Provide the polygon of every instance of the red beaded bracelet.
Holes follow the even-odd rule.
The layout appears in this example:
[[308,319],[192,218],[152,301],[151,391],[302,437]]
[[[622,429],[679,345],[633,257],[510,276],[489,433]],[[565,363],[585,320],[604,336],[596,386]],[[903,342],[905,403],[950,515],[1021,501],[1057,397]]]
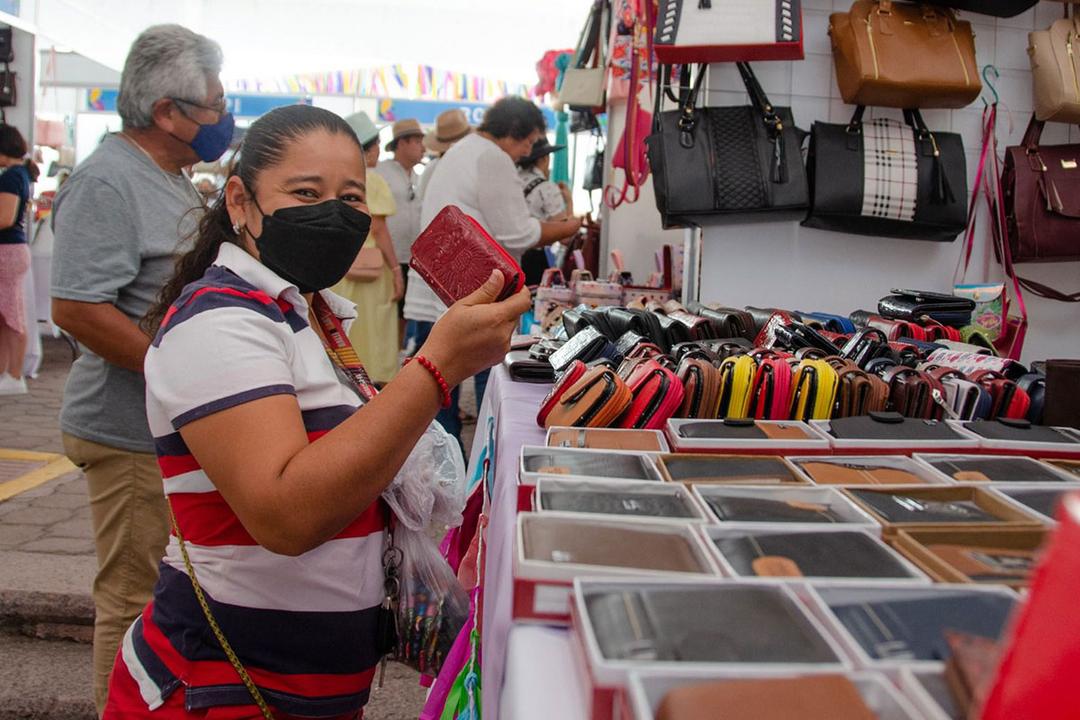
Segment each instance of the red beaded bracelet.
[[417,356],[413,358],[406,359],[405,364],[415,359],[416,361],[430,373],[436,381],[439,387],[441,395],[441,408],[448,409],[451,405],[452,400],[450,387],[441,372],[435,364],[424,356]]

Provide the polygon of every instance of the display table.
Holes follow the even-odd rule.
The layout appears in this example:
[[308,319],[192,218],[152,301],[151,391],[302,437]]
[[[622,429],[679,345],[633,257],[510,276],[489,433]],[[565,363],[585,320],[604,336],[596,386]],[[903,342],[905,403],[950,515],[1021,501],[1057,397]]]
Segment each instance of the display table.
[[[492,460],[485,480],[488,484],[490,501],[489,520],[484,543],[486,553],[482,629],[482,671],[483,705],[486,719],[497,718],[505,671],[508,678],[508,643],[512,626],[513,581],[512,576],[513,541],[517,510],[518,459],[522,445],[542,445],[545,441],[545,431],[537,426],[535,418],[539,405],[551,386],[512,382],[503,366],[492,369],[480,412],[470,458],[469,477],[476,477],[485,458],[491,454]],[[530,699],[529,710],[537,717],[573,717],[544,704],[560,700],[558,692],[534,693],[525,688],[523,671],[531,668],[533,677],[550,688],[556,680],[540,677],[535,668],[554,666],[549,663],[538,664],[536,656],[522,650],[519,661],[529,666],[516,668],[514,687],[517,694]],[[518,711],[505,717],[523,718]],[[554,665],[570,665],[561,658]]]

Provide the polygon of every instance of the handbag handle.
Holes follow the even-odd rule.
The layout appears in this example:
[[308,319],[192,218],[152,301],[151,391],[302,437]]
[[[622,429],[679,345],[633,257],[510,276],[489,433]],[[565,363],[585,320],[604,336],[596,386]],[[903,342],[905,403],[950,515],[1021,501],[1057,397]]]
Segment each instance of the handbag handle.
[[1025,149],[1029,155],[1038,152],[1042,134],[1045,126],[1045,122],[1038,120],[1035,114],[1033,114],[1023,137],[1021,144]]

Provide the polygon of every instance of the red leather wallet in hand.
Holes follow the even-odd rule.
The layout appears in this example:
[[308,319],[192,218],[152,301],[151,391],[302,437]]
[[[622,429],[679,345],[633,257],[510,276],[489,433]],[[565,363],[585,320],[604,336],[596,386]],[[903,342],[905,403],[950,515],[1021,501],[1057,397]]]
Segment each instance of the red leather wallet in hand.
[[524,273],[514,258],[471,217],[451,204],[440,211],[413,244],[410,266],[415,269],[443,303],[448,306],[475,291],[487,281],[493,269],[499,269],[504,277],[504,287],[497,300],[501,301],[517,293],[524,285]]

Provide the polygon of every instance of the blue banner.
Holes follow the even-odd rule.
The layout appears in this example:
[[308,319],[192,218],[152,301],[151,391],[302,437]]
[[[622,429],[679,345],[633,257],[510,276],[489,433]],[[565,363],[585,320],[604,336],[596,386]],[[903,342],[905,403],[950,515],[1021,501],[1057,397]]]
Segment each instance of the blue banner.
[[[249,94],[232,94],[225,97],[227,109],[237,117],[258,117],[275,108],[295,104],[312,104],[312,98],[301,96],[280,96]],[[93,88],[88,91],[87,98],[87,110],[94,112],[116,112],[116,107],[118,91],[111,89]]]
[[[434,125],[439,114],[452,109],[460,109],[465,112],[471,125],[479,125],[483,120],[484,115],[490,104],[486,103],[459,101],[435,101],[396,99],[386,98],[379,100],[377,121],[382,122],[392,122],[403,119],[416,119],[423,125]],[[545,107],[541,107],[548,129],[555,129],[556,119],[552,109]]]

